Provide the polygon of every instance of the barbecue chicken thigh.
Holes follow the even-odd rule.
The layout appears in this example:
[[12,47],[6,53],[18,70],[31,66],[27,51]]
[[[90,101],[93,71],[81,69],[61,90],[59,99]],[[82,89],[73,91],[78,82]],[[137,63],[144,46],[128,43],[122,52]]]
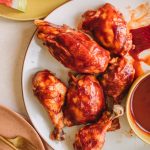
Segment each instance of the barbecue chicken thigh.
[[70,80],[69,83],[69,87],[67,93],[66,100],[64,108],[64,124],[67,126],[71,126],[76,125],[83,124],[96,121],[99,116],[100,116],[105,104],[104,98],[103,91],[100,84],[94,75],[77,75],[76,77],[72,75]]
[[97,10],[90,10],[84,13],[83,16],[83,21],[80,28],[81,28],[86,31],[91,33],[97,42],[105,48],[107,49],[113,54],[123,55],[132,48],[132,36],[127,27],[127,24],[123,17],[123,16],[115,7],[108,3],[107,3],[101,7]]
[[97,123],[85,126],[86,127],[81,128],[77,134],[76,133],[75,141],[73,145],[75,150],[101,150],[104,144],[105,140],[105,135],[107,131],[111,128],[112,122],[115,119],[124,114],[124,111],[122,107],[118,105],[115,105],[114,108],[116,112],[114,112],[114,114],[109,113],[111,112],[105,111],[102,116]]
[[43,70],[36,73],[33,78],[33,91],[41,103],[46,109],[53,124],[55,128],[54,129],[53,133],[51,134],[51,138],[54,139],[58,140],[62,140],[64,137],[62,128],[64,127],[63,118],[63,114],[61,110],[64,103],[65,96],[66,92],[67,89],[65,85],[51,73],[47,70]]
[[119,104],[126,91],[131,85],[134,79],[135,70],[133,66],[132,61],[129,61],[128,58],[122,57],[120,58],[113,58],[110,63],[111,63],[110,65],[100,80],[101,83],[103,87],[105,93],[107,97],[109,97],[113,98],[114,102]]
[[100,46],[86,34],[80,31],[77,31],[65,25],[61,26],[58,26],[48,22],[40,20],[36,20],[35,23],[36,24],[38,28],[38,32],[37,34],[38,38],[42,40],[48,48],[49,52],[59,61],[65,66],[77,72],[82,73],[97,73],[104,72],[108,64],[109,60],[109,52]]

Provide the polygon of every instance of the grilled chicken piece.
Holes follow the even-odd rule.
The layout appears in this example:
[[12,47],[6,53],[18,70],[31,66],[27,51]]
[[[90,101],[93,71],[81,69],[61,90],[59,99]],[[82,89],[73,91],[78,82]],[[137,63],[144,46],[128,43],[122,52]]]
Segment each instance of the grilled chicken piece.
[[81,27],[84,30],[91,33],[97,42],[104,47],[109,50],[112,54],[123,55],[127,52],[132,48],[132,36],[127,27],[127,24],[123,17],[123,16],[115,7],[108,3],[107,3],[101,7],[97,10],[90,10],[84,13],[83,16],[83,21]]
[[64,123],[66,126],[70,126],[88,123],[91,122],[96,121],[104,108],[105,104],[103,92],[101,86],[98,81],[94,75],[77,75],[76,77],[72,75],[69,83],[69,87],[67,92],[66,101],[64,108]]
[[116,103],[120,103],[126,91],[128,90],[132,83],[134,79],[135,70],[133,66],[132,61],[129,60],[127,56],[127,58],[123,57],[119,58],[113,58],[111,62],[111,64],[100,80],[104,90],[104,92],[106,95],[107,96],[113,98],[114,102]]
[[111,128],[112,122],[114,119],[122,115],[123,115],[124,111],[122,107],[117,105],[116,105],[118,110],[117,111],[115,115],[113,113],[113,115],[109,112],[108,111],[104,112],[102,116],[98,122],[94,124],[88,125],[80,129],[78,133],[76,134],[75,141],[73,145],[75,150],[101,150],[104,144],[105,140],[105,135],[107,131]]
[[110,113],[109,112],[105,112],[99,122],[95,124],[86,126],[80,129],[77,135],[76,136],[74,145],[74,149],[77,150],[101,150],[102,146],[103,147],[105,140],[105,136],[106,132],[111,126],[112,121],[111,121],[110,117]]
[[53,133],[51,134],[51,138],[54,139],[59,140],[63,140],[64,138],[63,130],[62,129],[64,126],[63,119],[62,106],[63,106],[66,92],[67,89],[65,85],[51,73],[47,70],[43,70],[36,73],[33,78],[33,91],[34,93],[42,104],[46,109],[53,124],[55,128],[54,129]]
[[38,38],[42,40],[48,48],[49,52],[59,61],[65,66],[77,72],[82,73],[97,73],[104,72],[108,64],[109,60],[109,52],[105,50],[105,49],[101,47],[93,40],[87,35],[85,33],[72,29],[65,25],[61,26],[58,26],[48,22],[40,20],[36,20],[35,23],[36,24],[38,28],[38,32],[37,34]]

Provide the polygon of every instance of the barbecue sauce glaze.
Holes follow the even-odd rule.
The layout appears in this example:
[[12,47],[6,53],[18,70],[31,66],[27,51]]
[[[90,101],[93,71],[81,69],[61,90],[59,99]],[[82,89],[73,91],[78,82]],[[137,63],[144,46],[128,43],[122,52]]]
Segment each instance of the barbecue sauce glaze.
[[150,134],[150,76],[147,77],[140,82],[135,89],[132,95],[131,100],[131,113],[134,119],[136,124],[137,124],[140,129]]

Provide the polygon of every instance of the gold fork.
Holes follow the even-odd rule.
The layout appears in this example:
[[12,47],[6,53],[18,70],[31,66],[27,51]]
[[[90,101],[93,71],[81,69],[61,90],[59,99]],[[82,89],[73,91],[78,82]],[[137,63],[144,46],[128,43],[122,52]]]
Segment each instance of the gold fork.
[[14,150],[37,150],[37,148],[29,141],[25,138],[20,136],[16,136],[15,138],[7,138],[0,135],[0,140],[2,141],[9,146]]

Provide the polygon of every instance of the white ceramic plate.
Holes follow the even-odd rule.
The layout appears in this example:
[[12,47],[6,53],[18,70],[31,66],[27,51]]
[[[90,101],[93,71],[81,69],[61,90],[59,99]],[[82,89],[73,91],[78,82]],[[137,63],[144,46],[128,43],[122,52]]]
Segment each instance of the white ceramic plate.
[[[44,46],[43,48],[42,42],[37,39],[35,34],[28,48],[24,63],[22,80],[22,84],[24,99],[27,111],[33,124],[39,133],[45,140],[48,144],[56,150],[72,150],[73,148],[72,144],[74,141],[75,134],[78,130],[79,126],[64,129],[66,133],[66,139],[62,142],[58,142],[50,140],[49,135],[50,131],[52,131],[53,127],[51,123],[45,110],[33,94],[31,81],[33,74],[39,70],[44,69],[48,69],[55,73],[58,78],[67,83],[68,77],[68,69],[66,68],[51,56],[48,51]],[[72,27],[76,27],[82,14],[87,10],[97,8],[103,4],[109,2],[116,6],[124,15],[128,21],[128,13],[127,6],[135,7],[145,1],[142,0],[81,0],[75,0],[69,2],[53,11],[46,19],[46,20],[56,24],[66,24]],[[150,146],[145,144],[139,139],[135,136],[130,136],[129,132],[130,128],[127,123],[126,116],[125,116],[120,119],[121,121],[121,129],[115,132],[111,132],[107,133],[106,137],[106,141],[103,150],[117,150],[119,149],[124,150],[149,150]]]

